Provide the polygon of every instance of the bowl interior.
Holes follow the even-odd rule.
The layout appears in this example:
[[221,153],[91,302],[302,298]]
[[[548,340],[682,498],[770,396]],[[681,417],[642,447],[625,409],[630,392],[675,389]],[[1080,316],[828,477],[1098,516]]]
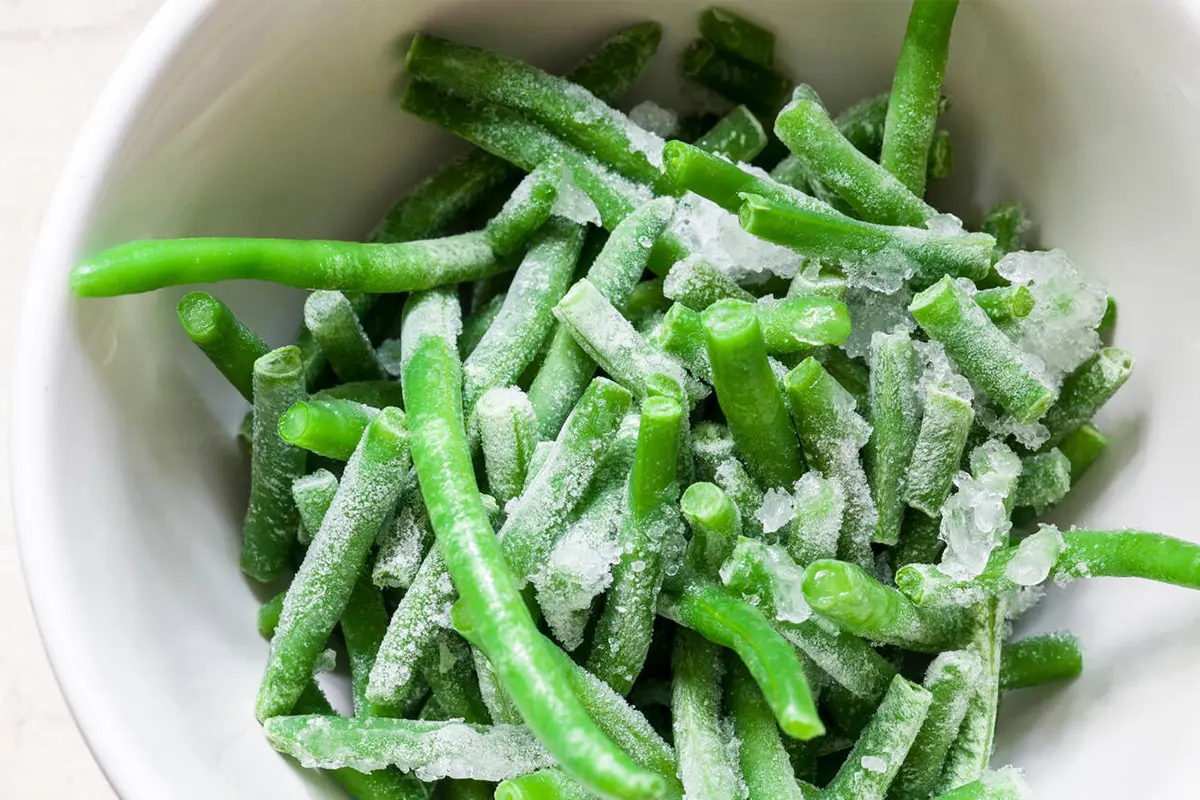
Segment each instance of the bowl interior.
[[[90,127],[44,232],[25,327],[15,410],[14,475],[23,554],[45,640],[69,700],[108,775],[125,798],[337,797],[336,788],[274,755],[255,724],[251,707],[268,649],[254,629],[259,593],[237,571],[238,538],[245,497],[245,466],[232,436],[245,405],[176,328],[174,305],[182,290],[104,301],[68,301],[65,272],[81,254],[134,238],[203,235],[359,237],[392,200],[460,144],[398,111],[390,94],[406,37],[419,28],[507,52],[551,69],[565,68],[610,29],[651,16],[668,30],[653,69],[626,100],[681,98],[674,57],[693,34],[700,2],[408,2],[403,3],[171,3],[133,55]],[[1189,226],[1200,200],[1200,159],[1190,140],[1200,121],[1197,28],[1188,4],[980,2],[965,3],[959,12],[947,82],[957,173],[933,198],[970,222],[995,200],[1013,198],[1029,203],[1040,244],[1058,246],[1108,281],[1121,306],[1117,342],[1138,355],[1136,375],[1101,417],[1112,449],[1058,512],[1062,522],[1093,526],[1137,526],[1194,538],[1190,501],[1199,373],[1183,367],[1195,357],[1194,305],[1199,287]],[[1070,585],[1022,620],[1022,629],[1072,628],[1087,646],[1085,675],[1073,683],[1006,697],[995,764],[1023,765],[1042,797],[1178,796],[1193,774],[1182,754],[1199,746],[1200,688],[1187,676],[1200,652],[1200,597],[1181,590],[1127,581]],[[832,110],[888,87],[907,12],[906,2],[733,3],[780,33],[782,64],[816,87]],[[233,282],[214,290],[274,345],[286,343],[298,323],[300,293]]]

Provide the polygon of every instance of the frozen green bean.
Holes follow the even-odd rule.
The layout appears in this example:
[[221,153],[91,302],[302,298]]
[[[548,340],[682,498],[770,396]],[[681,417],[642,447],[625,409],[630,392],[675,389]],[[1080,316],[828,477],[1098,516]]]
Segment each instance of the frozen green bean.
[[699,800],[723,800],[742,796],[742,778],[737,756],[727,745],[721,715],[722,659],[721,648],[685,628],[676,631],[672,660],[672,724],[679,761],[679,772],[687,797]]
[[537,420],[531,404],[524,392],[514,388],[493,388],[484,393],[475,407],[476,422],[479,432],[489,490],[502,507],[520,494],[530,473],[530,465],[537,439]]
[[1133,369],[1134,359],[1128,351],[1110,347],[1102,349],[1065,378],[1056,401],[1047,411],[1042,421],[1051,435],[1046,446],[1053,446],[1093,417],[1096,413],[1127,381]]
[[996,259],[1006,254],[1024,249],[1023,235],[1031,225],[1023,204],[1016,202],[1003,202],[991,208],[985,216],[980,229],[996,238]]
[[247,401],[253,402],[253,380],[254,362],[268,352],[269,348],[258,335],[243,324],[226,305],[206,292],[191,292],[182,297],[177,306],[178,319],[186,334],[201,350]]
[[921,406],[917,394],[916,354],[911,338],[904,332],[876,333],[872,338],[870,348],[870,381],[868,399],[868,421],[871,427],[866,459],[871,488],[877,511],[877,518],[874,541],[892,545],[898,543],[904,512],[905,482],[921,428]]
[[1057,447],[1044,452],[1028,456],[1022,459],[1022,468],[1013,493],[1012,503],[1014,507],[1027,507],[1038,513],[1059,502],[1064,498],[1071,487],[1071,462]]
[[385,377],[377,356],[350,303],[343,293],[336,291],[315,291],[307,298],[304,309],[304,323],[340,381],[380,380]]
[[785,101],[792,87],[792,80],[773,68],[764,66],[722,49],[707,39],[701,38],[690,43],[681,56],[680,69],[686,79],[705,87],[733,102],[745,105],[756,114],[767,117],[776,114]]
[[726,274],[704,261],[692,259],[678,262],[672,266],[664,281],[664,294],[669,298],[697,311],[702,311],[719,300],[729,298],[748,301],[754,301],[754,296],[741,287]]
[[985,312],[992,321],[1000,326],[1029,315],[1034,305],[1034,298],[1028,287],[1019,285],[983,289],[974,295],[975,301]]
[[319,400],[309,400],[294,403],[280,416],[277,427],[279,437],[285,442],[325,457],[341,461],[349,459],[368,425],[379,413],[378,409],[352,401],[335,399]]
[[919,428],[904,481],[903,498],[907,505],[929,517],[936,517],[951,490],[953,479],[958,470],[975,415],[970,401],[948,387],[932,386],[925,395]]
[[694,146],[711,153],[717,154],[734,162],[749,162],[762,152],[768,142],[767,134],[759,121],[745,105],[738,105],[721,119],[710,129],[692,142]]
[[1107,439],[1092,423],[1085,423],[1061,439],[1057,447],[1067,458],[1071,464],[1070,475],[1071,485],[1075,485],[1083,475],[1103,453],[1107,446]]
[[1073,678],[1082,673],[1083,660],[1079,639],[1067,631],[1057,631],[1050,633],[1037,635],[1013,642],[1005,643],[1001,650],[999,680],[1000,691],[1010,691]]
[[701,12],[698,19],[698,27],[702,36],[718,48],[764,67],[771,67],[774,60],[775,36],[772,32],[731,11],[716,7],[710,7]]
[[563,166],[559,161],[549,160],[540,164],[524,178],[498,213],[488,221],[484,229],[489,244],[496,253],[506,256],[519,251],[538,229],[549,220],[563,175]]
[[292,484],[292,496],[299,514],[301,524],[298,533],[299,542],[307,547],[312,538],[319,529],[336,493],[338,479],[326,469],[320,469],[312,473],[295,479]]

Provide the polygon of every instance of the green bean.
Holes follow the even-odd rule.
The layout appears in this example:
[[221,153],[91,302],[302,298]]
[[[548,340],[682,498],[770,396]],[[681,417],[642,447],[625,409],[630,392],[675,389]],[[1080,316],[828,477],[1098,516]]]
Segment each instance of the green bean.
[[553,326],[554,320],[552,310],[567,290],[584,242],[584,227],[557,217],[546,223],[535,236],[513,279],[502,308],[475,348],[463,363],[465,409],[470,412],[484,392],[491,388],[512,385],[534,359]]
[[[585,276],[616,309],[623,309],[649,261],[651,249],[645,242],[655,242],[665,231],[673,211],[671,200],[662,199],[645,205],[633,212],[613,232]],[[538,419],[540,437],[548,439],[554,438],[595,372],[595,362],[579,345],[566,327],[559,324],[555,330],[540,368],[529,389],[529,397]]]
[[918,197],[924,194],[927,171],[927,159],[936,124],[946,63],[948,58],[951,29],[958,4],[957,0],[915,0],[912,7],[892,86],[880,159],[881,166],[894,175]]
[[557,198],[563,170],[562,164],[552,159],[542,163],[524,178],[498,213],[487,222],[484,231],[489,244],[495,252],[501,255],[510,255],[521,249],[535,232],[550,219],[552,208]]
[[947,178],[953,170],[954,162],[954,154],[952,141],[949,132],[945,130],[936,130],[931,140],[927,160],[927,180],[939,180]]
[[764,67],[771,67],[774,59],[775,37],[774,33],[733,12],[715,7],[710,7],[699,13],[698,24],[700,34],[718,48]]
[[793,249],[813,259],[841,265],[861,283],[894,286],[909,276],[922,285],[928,285],[947,275],[977,280],[987,273],[993,241],[987,234],[940,235],[922,228],[898,228],[858,221],[834,212],[820,212],[754,194],[743,194],[739,217],[742,228],[753,235]]
[[[775,133],[792,152],[803,158],[825,184],[836,190],[866,221],[888,225],[902,225],[920,228],[938,212],[907,188],[903,182],[856,149],[840,132],[811,88],[802,84],[796,88],[791,100],[776,119]],[[924,165],[922,161],[922,182],[924,178]]]
[[569,773],[597,793],[625,800],[663,795],[665,780],[639,767],[602,734],[576,698],[556,654],[556,648],[538,632],[497,539],[493,534],[475,480],[462,417],[461,372],[454,339],[457,304],[446,292],[419,295],[409,300],[403,335],[411,349],[404,368],[405,397],[413,423],[413,456],[430,517],[452,581],[476,624],[474,636],[530,729]]
[[681,55],[680,68],[684,78],[707,88],[735,103],[743,104],[756,114],[766,117],[776,114],[785,101],[793,81],[776,70],[745,59],[733,53],[721,49],[706,39],[701,38],[690,43]]
[[485,277],[512,268],[496,258],[481,232],[394,244],[365,244],[352,242],[269,239],[203,238],[137,241],[119,245],[82,261],[71,270],[70,285],[76,296],[93,297],[138,293],[169,286],[239,279],[264,280],[304,289],[330,289],[379,293],[410,291]]
[[844,630],[867,639],[922,652],[938,652],[965,644],[966,628],[965,610],[954,606],[939,608],[926,604],[916,604],[900,591],[884,586],[859,567],[845,562],[822,560],[811,563],[805,570],[803,586],[804,596],[814,611],[831,620]]
[[976,618],[971,648],[980,659],[982,667],[956,739],[949,749],[939,778],[935,785],[935,791],[943,791],[978,779],[983,775],[994,748],[995,725],[998,704],[1001,649],[1005,628],[1004,609],[1000,601],[991,599],[977,605],[971,611]]
[[1009,201],[998,204],[988,211],[982,222],[981,230],[993,236],[996,240],[997,259],[1005,254],[1024,249],[1022,236],[1031,225],[1022,203]]
[[181,298],[177,307],[178,318],[186,334],[205,354],[213,364],[248,401],[253,402],[253,369],[255,361],[267,353],[269,349],[259,336],[244,325],[225,304],[208,293],[192,291]]
[[498,315],[506,299],[506,293],[502,292],[488,299],[481,307],[463,319],[463,329],[459,338],[460,356],[465,360],[472,354]]
[[1107,439],[1092,423],[1085,423],[1061,439],[1057,448],[1065,455],[1071,464],[1070,475],[1071,485],[1075,485],[1083,475],[1103,453],[1107,446]]
[[702,311],[717,301],[728,298],[753,302],[754,296],[734,282],[728,275],[703,260],[682,260],[673,265],[664,280],[664,294],[669,298],[697,311]]
[[730,555],[741,533],[741,519],[736,504],[717,485],[702,482],[690,485],[681,497],[680,509],[691,530],[691,538],[687,553],[687,560],[690,567],[698,573],[714,580],[721,566]]
[[871,568],[874,562],[871,543],[876,530],[876,509],[858,453],[871,435],[871,429],[855,411],[855,399],[811,356],[789,373],[784,382],[798,436],[809,462],[826,477],[839,481],[845,496],[844,516],[836,551],[843,559]]
[[343,293],[336,291],[315,291],[307,298],[304,309],[304,323],[337,376],[343,381],[380,380],[385,377],[377,356],[350,303]]
[[296,478],[292,484],[291,490],[301,523],[297,534],[301,544],[307,546],[320,527],[336,493],[338,479],[326,469],[319,469],[312,473]]
[[879,707],[847,757],[842,767],[821,793],[822,800],[882,800],[889,788],[926,718],[932,699],[931,692],[896,675]]
[[693,443],[700,477],[711,481],[728,494],[737,506],[741,514],[743,531],[747,532],[762,528],[755,514],[763,501],[763,490],[749,474],[737,454],[733,438],[726,427],[709,422],[703,422],[696,426],[693,436]]
[[378,540],[372,575],[372,579],[377,586],[408,589],[412,586],[434,540],[434,536],[414,475],[410,475],[409,481],[401,490],[400,498],[391,521],[381,532]]
[[[420,781],[391,767],[364,772],[352,767],[328,770],[329,774],[353,796],[359,800],[427,800],[428,790]],[[299,715],[311,715],[330,716],[336,713],[317,684],[311,680],[296,702],[293,712]]]
[[1053,446],[1093,417],[1098,410],[1111,398],[1130,376],[1134,363],[1133,355],[1124,350],[1109,347],[1102,349],[1064,379],[1057,401],[1046,413],[1042,421],[1051,434],[1046,446]]
[[752,305],[743,301],[723,300],[704,311],[707,350],[712,369],[717,398],[738,448],[764,483],[770,487],[790,487],[803,473],[803,463],[799,445],[777,380],[768,362],[762,331]]
[[921,409],[916,390],[917,378],[915,346],[907,333],[898,332],[890,334],[877,333],[872,337],[870,351],[870,381],[868,399],[868,418],[871,428],[870,439],[866,453],[867,470],[877,511],[877,518],[874,541],[892,545],[898,543],[904,512],[905,480],[921,428]]
[[762,152],[768,142],[768,137],[760,122],[746,106],[739,105],[720,119],[711,129],[691,142],[694,146],[711,153],[718,154],[734,162],[749,162]]
[[312,665],[346,606],[378,530],[395,503],[401,479],[408,468],[408,445],[404,413],[389,407],[373,420],[348,464],[329,511],[309,547],[299,571],[288,591],[279,625],[272,641],[271,655],[260,687],[256,710],[259,720],[288,712],[310,678]]
[[370,421],[378,415],[378,409],[348,400],[310,400],[294,403],[280,417],[277,425],[278,435],[284,442],[325,457],[341,461],[349,459]]
[[1013,507],[1028,507],[1038,514],[1063,499],[1071,487],[1071,461],[1057,448],[1053,448],[1048,451],[1028,456],[1022,459],[1022,468],[1013,495]]
[[676,632],[672,658],[672,724],[679,761],[678,771],[687,797],[699,800],[720,800],[742,796],[742,780],[736,754],[732,752],[722,727],[721,700],[722,655],[719,647],[691,631],[681,629]]
[[388,616],[380,591],[372,584],[370,571],[364,570],[353,587],[339,620],[350,666],[355,716],[399,716],[394,710],[377,706],[367,698],[367,688],[369,676],[388,625]]
[[948,651],[939,655],[928,668],[924,683],[932,698],[927,716],[891,786],[889,797],[895,800],[926,800],[932,792],[940,774],[947,752],[954,742],[968,709],[975,681],[983,669],[977,654],[965,651]]
[[953,479],[958,470],[975,415],[971,403],[949,387],[933,386],[926,392],[920,425],[904,481],[903,500],[910,507],[929,517],[936,517],[951,490]]
[[[844,109],[834,120],[839,131],[860,151],[873,160],[878,161],[881,155],[887,116],[890,100],[890,93],[884,93],[866,98]],[[939,99],[938,113],[945,112],[949,106],[949,100],[944,96]]]
[[662,28],[658,22],[643,22],[626,27],[609,36],[565,77],[570,81],[584,87],[606,102],[612,102],[625,92],[642,73],[656,51],[661,38]]
[[1009,691],[1077,677],[1083,670],[1083,660],[1078,638],[1066,630],[1033,636],[1014,642],[1007,643],[1002,647],[999,678],[1000,691]]
[[592,650],[587,661],[588,669],[620,694],[626,695],[644,664],[652,636],[656,605],[663,579],[663,554],[676,523],[675,506],[679,432],[683,411],[678,402],[666,397],[650,397],[643,402],[636,451],[628,485],[627,515],[621,530],[621,557],[613,569],[613,582],[607,593],[604,609],[595,628]]
[[566,421],[547,458],[511,509],[499,533],[507,560],[516,581],[522,583],[544,566],[554,544],[555,524],[573,510],[582,499],[592,476],[599,466],[603,452],[619,425],[632,400],[628,391],[606,379],[596,377]]
[[624,310],[625,316],[637,326],[644,321],[653,318],[667,311],[670,306],[670,302],[665,296],[663,290],[663,279],[655,278],[639,282],[634,288]]
[[492,721],[483,700],[470,648],[463,638],[450,629],[440,629],[435,636],[435,645],[419,665],[421,675],[427,680],[444,719],[458,719],[471,723],[488,723]]
[[622,315],[588,279],[584,278],[572,287],[553,310],[561,325],[568,330],[582,349],[612,377],[640,398],[647,396],[648,379],[654,374],[663,374],[683,387],[691,404],[709,394],[708,388],[690,376],[682,365],[647,342]]
[[702,314],[677,301],[667,311],[656,330],[650,335],[649,340],[651,344],[679,361],[694,375],[709,383],[713,380],[711,366],[708,360]]
[[830,271],[818,271],[814,273],[806,269],[801,269],[792,280],[787,291],[787,298],[813,296],[824,297],[843,302],[846,298],[847,282],[844,275]]
[[659,601],[659,614],[698,633],[711,642],[734,650],[751,673],[771,708],[781,729],[791,737],[806,740],[822,735],[825,729],[817,713],[803,667],[794,649],[771,625],[759,610],[736,597],[718,585],[706,583],[690,583],[681,592],[664,592]]
[[850,319],[844,303],[832,298],[810,295],[780,299],[765,297],[758,300],[755,307],[768,352],[775,355],[805,352],[818,345],[841,345],[850,333]]
[[398,381],[362,381],[342,384],[315,392],[308,398],[314,401],[337,400],[346,400],[377,408],[384,408],[390,406],[401,408],[403,403],[402,388]]
[[1024,780],[1021,771],[1007,765],[996,772],[986,772],[979,780],[963,785],[943,794],[938,795],[934,800],[1024,800],[1031,795],[1030,789]]
[[282,611],[283,603],[286,594],[286,590],[274,596],[261,605],[257,614],[257,627],[260,635],[269,640],[273,637],[276,628]]
[[[836,557],[844,516],[846,499],[845,490],[840,480],[825,478],[814,472],[810,472],[794,485],[793,496],[795,515],[787,530],[785,544],[789,553],[798,564],[805,565],[817,559]],[[864,525],[864,536],[868,536],[874,526]],[[864,495],[869,498],[869,491]]]
[[768,174],[773,181],[812,196],[839,213],[853,217],[856,212],[841,196],[824,184],[805,160],[795,155],[789,154],[771,169]]
[[773,716],[762,695],[743,666],[735,660],[729,660],[729,675],[727,682],[735,733],[740,743],[739,761],[749,797],[777,800],[805,800],[806,795],[798,785],[794,771]]
[[[960,287],[947,277],[915,296],[910,310],[917,322],[929,337],[941,343],[957,368],[969,379],[1021,423],[1030,423],[1045,415],[1056,399],[1053,390],[1017,346],[994,325],[983,311]],[[1054,419],[1060,430],[1068,425],[1078,406],[1069,403]]]
[[495,788],[495,800],[594,800],[595,796],[590,793],[559,768],[551,768],[504,780]]
[[832,632],[811,616],[802,618],[801,598],[796,597],[800,589],[794,576],[800,570],[778,552],[778,548],[742,537],[722,569],[722,580],[731,591],[773,617],[771,624],[776,630],[831,678],[856,697],[878,703],[896,670],[860,638],[846,633]]
[[536,417],[527,396],[517,388],[493,388],[484,393],[475,408],[489,490],[502,507],[520,494],[526,482],[534,447],[537,442]]
[[1002,326],[1015,320],[1026,317],[1032,310],[1034,303],[1033,295],[1026,286],[1011,285],[1009,286],[984,289],[976,293],[974,297],[975,301],[995,324]]
[[297,530],[298,513],[290,495],[292,481],[303,475],[306,459],[305,452],[281,440],[277,432],[278,420],[286,408],[303,397],[305,392],[299,350],[290,346],[269,352],[254,362],[254,397],[250,497],[243,527],[241,567],[245,574],[257,581],[268,582],[278,577],[286,566]]
[[426,81],[467,99],[501,105],[524,116],[584,151],[592,154],[629,178],[650,184],[659,180],[662,139],[634,125],[626,116],[578,85],[501,54],[455,43],[419,32],[408,49],[405,62],[406,72],[418,80]]
[[[684,412],[679,427],[679,437],[676,478],[680,487],[689,485],[695,481],[696,469],[691,437],[690,416]],[[647,381],[647,393],[649,397],[661,396],[671,399],[683,408],[688,408],[689,399],[684,388],[677,382],[665,374],[658,373],[650,376]]]
[[[1118,313],[1118,308],[1116,299],[1110,295],[1106,299],[1106,307],[1102,318],[1096,329],[1101,337],[1110,337],[1114,331],[1116,326]],[[1106,344],[1109,340],[1105,338]]]
[[940,516],[930,517],[915,509],[911,509],[906,512],[899,543],[893,552],[893,568],[899,569],[909,564],[927,564],[936,563],[941,557],[945,544],[939,537],[941,520]]

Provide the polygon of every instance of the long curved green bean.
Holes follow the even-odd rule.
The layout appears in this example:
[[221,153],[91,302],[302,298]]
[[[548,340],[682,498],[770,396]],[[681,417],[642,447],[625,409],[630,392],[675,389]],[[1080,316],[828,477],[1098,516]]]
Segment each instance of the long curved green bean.
[[475,480],[462,416],[461,369],[454,340],[457,304],[443,292],[411,297],[402,334],[411,349],[404,367],[404,388],[413,431],[413,458],[438,542],[454,585],[475,622],[478,643],[534,735],[572,776],[598,793],[625,800],[661,797],[666,790],[666,780],[640,767],[600,732],[574,694],[554,646],[538,632],[490,525]]
[[278,577],[286,566],[296,536],[298,513],[291,497],[291,483],[304,473],[306,459],[305,452],[281,440],[277,432],[279,418],[287,408],[304,397],[305,389],[300,352],[297,347],[289,346],[268,353],[255,361],[253,374],[254,398],[251,459],[250,496],[243,527],[241,566],[244,573],[259,582],[268,582]]
[[313,663],[346,606],[379,529],[396,500],[402,478],[409,467],[408,439],[403,412],[389,407],[370,423],[356,452],[348,464],[328,513],[309,547],[299,571],[286,596],[280,622],[273,638],[270,658],[259,692],[255,713],[262,720],[289,711],[310,679]]
[[717,399],[739,449],[750,467],[768,487],[789,487],[803,475],[803,462],[798,441],[789,416],[781,389],[768,361],[764,339],[753,305],[742,301],[726,300],[712,305],[704,313],[708,357],[711,364]]
[[728,659],[729,676],[727,681],[734,731],[739,741],[739,757],[741,772],[749,797],[777,800],[806,800],[806,794],[797,783],[796,776],[773,715],[763,696],[742,664],[734,659]]
[[880,159],[880,165],[899,179],[916,197],[924,194],[927,172],[927,160],[937,121],[944,74],[948,57],[951,30],[959,0],[914,0],[891,89]]
[[177,312],[180,324],[188,336],[247,401],[253,402],[253,363],[268,352],[269,348],[258,335],[243,324],[224,303],[206,292],[191,292],[181,298],[177,306]]
[[604,609],[597,623],[587,664],[589,670],[620,694],[627,695],[644,664],[652,636],[656,605],[663,580],[663,552],[678,525],[675,499],[678,495],[677,474],[679,434],[683,411],[679,403],[667,397],[655,396],[643,401],[636,449],[628,486],[627,514],[620,535],[621,557],[613,569],[613,582],[607,594]]
[[515,274],[500,311],[463,364],[465,409],[470,412],[487,389],[512,385],[534,359],[554,324],[552,310],[567,290],[584,242],[584,227],[556,217],[549,221],[538,231]]

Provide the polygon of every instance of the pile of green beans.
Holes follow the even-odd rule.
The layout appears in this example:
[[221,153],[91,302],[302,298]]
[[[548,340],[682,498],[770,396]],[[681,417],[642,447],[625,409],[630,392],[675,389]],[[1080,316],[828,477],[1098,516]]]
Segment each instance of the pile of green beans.
[[[956,0],[914,0],[890,94],[869,98],[831,117],[814,89],[787,79],[770,30],[725,9],[707,8],[680,61],[684,77],[740,104],[722,117],[700,108],[672,142],[639,127],[614,104],[657,52],[662,30],[651,22],[620,29],[566,77],[469,45],[418,33],[408,50],[403,108],[475,144],[396,203],[364,243],[243,239],[133,241],[85,258],[69,275],[76,296],[99,297],[247,277],[309,290],[298,340],[275,348],[212,294],[192,290],[177,305],[183,331],[251,407],[241,432],[249,445],[249,484],[240,568],[275,596],[260,607],[256,625],[272,644],[254,710],[274,748],[330,775],[360,800],[493,797],[511,800],[913,800],[1017,797],[1025,789],[1019,769],[989,769],[1000,694],[1081,675],[1082,643],[1067,631],[1011,639],[1011,626],[1050,580],[1131,576],[1200,590],[1200,545],[1151,532],[1035,529],[1103,454],[1108,441],[1093,418],[1131,376],[1133,356],[1109,345],[1117,306],[1068,335],[1097,344],[1060,380],[1019,344],[1026,319],[1056,320],[1038,278],[1017,280],[1026,215],[1020,203],[998,203],[973,233],[925,200],[926,183],[950,170],[949,136],[937,128]],[[336,652],[346,653],[354,713],[336,715],[319,676]]]

